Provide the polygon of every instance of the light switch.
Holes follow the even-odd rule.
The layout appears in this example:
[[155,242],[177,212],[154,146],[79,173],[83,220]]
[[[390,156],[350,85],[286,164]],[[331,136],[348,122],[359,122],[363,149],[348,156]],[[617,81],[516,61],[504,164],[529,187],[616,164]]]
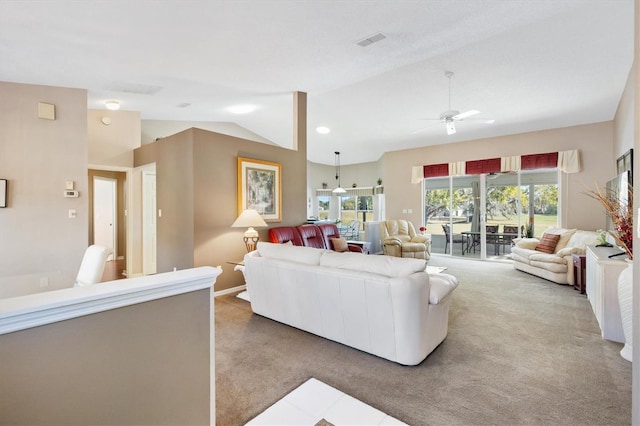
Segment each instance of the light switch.
[[74,209],[69,209],[68,212],[68,218],[73,219],[75,219],[77,216],[76,210]]
[[66,181],[65,184],[65,189],[68,190],[73,190],[74,188],[74,181]]
[[411,214],[412,214],[412,209],[408,209],[408,213]]
[[407,209],[403,209],[402,212],[403,214],[407,214]]

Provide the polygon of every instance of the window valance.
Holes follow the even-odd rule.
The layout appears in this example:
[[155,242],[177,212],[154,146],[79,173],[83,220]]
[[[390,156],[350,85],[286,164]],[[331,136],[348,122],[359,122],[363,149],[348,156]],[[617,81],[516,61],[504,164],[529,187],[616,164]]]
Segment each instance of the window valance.
[[[376,187],[366,187],[344,188],[346,192],[340,195],[343,197],[352,196],[370,196],[375,194],[379,194],[383,193],[383,189],[380,185]],[[332,189],[316,189],[316,196],[332,196],[337,194],[333,194]]]
[[581,171],[581,167],[578,150],[569,150],[567,151],[504,157],[463,162],[446,163],[417,166],[412,167],[412,183],[419,183],[423,178],[436,177],[493,173],[556,167],[564,173],[576,173]]

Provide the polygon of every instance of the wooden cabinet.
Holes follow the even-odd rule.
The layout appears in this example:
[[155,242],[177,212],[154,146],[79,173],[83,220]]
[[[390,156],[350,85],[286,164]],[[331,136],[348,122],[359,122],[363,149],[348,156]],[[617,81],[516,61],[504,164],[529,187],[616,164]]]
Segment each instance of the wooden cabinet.
[[619,253],[620,249],[604,247],[587,246],[586,255],[586,290],[588,299],[601,329],[601,334],[604,339],[624,343],[625,341],[621,323],[621,319],[617,293],[618,276],[627,266],[624,255],[609,259],[608,255]]

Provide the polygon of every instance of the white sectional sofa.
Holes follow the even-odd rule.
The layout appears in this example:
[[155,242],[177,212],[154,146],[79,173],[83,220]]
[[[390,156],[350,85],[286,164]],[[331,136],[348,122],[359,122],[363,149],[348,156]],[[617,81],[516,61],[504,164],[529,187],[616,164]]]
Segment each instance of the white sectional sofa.
[[515,246],[510,249],[514,268],[560,284],[574,285],[573,262],[572,254],[585,254],[587,245],[594,245],[598,243],[598,234],[592,231],[558,228],[548,228],[544,233],[557,234],[561,235],[552,254],[535,250],[541,240],[537,238],[523,238],[514,240]]
[[259,242],[256,250],[244,257],[246,283],[253,312],[280,322],[404,365],[416,365],[423,361],[446,337],[448,328],[448,315],[452,291],[459,285],[455,277],[447,274],[426,274],[426,260],[360,254],[351,252],[341,253],[314,248]]

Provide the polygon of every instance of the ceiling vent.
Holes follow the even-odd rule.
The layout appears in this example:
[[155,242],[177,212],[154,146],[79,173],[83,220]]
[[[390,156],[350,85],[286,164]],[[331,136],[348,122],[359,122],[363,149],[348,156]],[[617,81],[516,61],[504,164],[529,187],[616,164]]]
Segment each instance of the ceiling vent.
[[356,44],[362,47],[366,47],[372,44],[380,41],[388,37],[382,33],[377,33],[357,42]]
[[160,86],[156,86],[143,84],[122,82],[114,82],[107,86],[107,90],[128,93],[146,95],[153,95],[159,92],[163,88]]

